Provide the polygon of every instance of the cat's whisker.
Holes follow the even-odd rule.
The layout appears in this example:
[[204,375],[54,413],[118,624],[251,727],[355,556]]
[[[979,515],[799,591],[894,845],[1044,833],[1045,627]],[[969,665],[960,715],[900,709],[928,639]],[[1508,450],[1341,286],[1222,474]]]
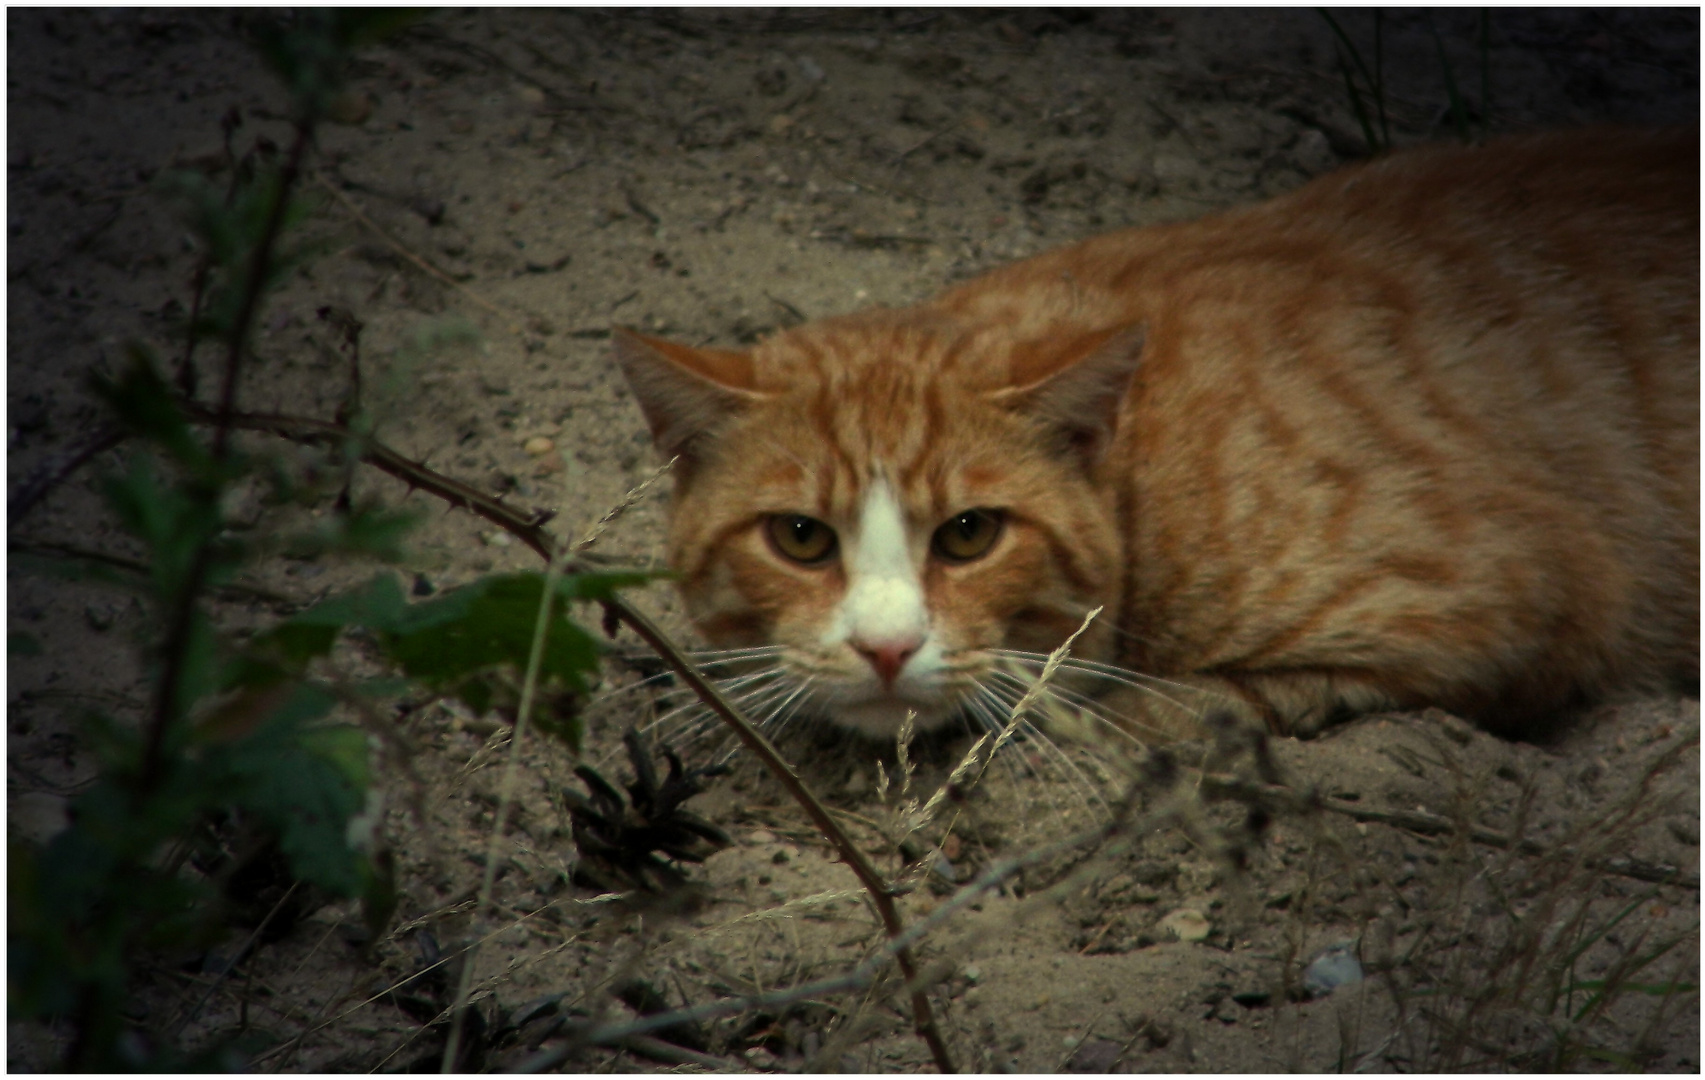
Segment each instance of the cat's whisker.
[[[1005,727],[1004,714],[1010,710],[1000,708],[999,699],[994,697],[987,688],[977,682],[975,692],[964,700],[961,710],[969,735],[991,738],[998,735]],[[1017,767],[1009,754],[995,754],[999,759],[1009,778],[1016,785],[1020,783]],[[992,762],[986,760],[978,774],[978,779]],[[970,782],[974,784],[978,781],[974,779]]]
[[[1018,700],[1006,701],[990,687],[980,685],[976,705],[982,722],[994,735],[1004,731],[1011,720],[1011,713]],[[1014,758],[1020,758],[1021,750],[1010,744],[993,751],[1014,786],[1014,790],[1023,790],[1023,777]],[[1065,816],[1049,785],[1041,785],[1042,795],[1049,800],[1049,809],[1054,811],[1055,820]],[[1048,740],[1029,723],[1020,723],[1019,729],[1025,740]],[[1072,793],[1085,805],[1089,804],[1073,784]],[[1035,764],[1026,761],[1025,769],[1035,769]],[[1071,785],[1071,778],[1067,778],[1067,785]]]
[[[596,702],[598,706],[608,707],[639,691],[650,691],[659,710],[651,720],[635,725],[643,735],[671,727],[683,712],[690,712],[699,701],[689,688],[679,683],[672,672],[659,672],[628,685],[602,691],[597,695]],[[710,679],[726,696],[735,697],[740,690],[775,678],[776,668],[770,667],[754,670],[742,670],[732,675],[719,675],[716,670],[732,662],[720,659],[705,662],[695,653],[695,660]],[[749,666],[753,659],[779,652],[779,647],[770,646],[759,649],[735,651],[756,654],[752,658],[742,657],[735,661],[743,667]]]
[[624,696],[647,690],[666,693],[676,688],[672,672],[659,672],[634,681],[628,684],[600,689],[597,693],[598,700],[602,702],[612,701]]
[[[1036,745],[1043,756],[1052,756],[1060,767],[1072,792],[1086,808],[1097,805],[1106,810],[1106,804],[1100,795],[1096,784],[1088,778],[1064,750],[1039,727],[1029,721],[1021,720],[1017,730]],[[1014,682],[1011,687],[988,685],[981,687],[1004,716],[999,722],[999,729],[1003,730],[1010,721],[1011,710],[1021,702],[1027,686]],[[1059,814],[1057,805],[1054,810]]]
[[[739,694],[729,696],[730,702],[756,726],[761,729],[791,695],[792,685],[776,671],[767,673],[772,678],[762,685]],[[709,728],[727,730],[721,718],[701,702],[694,701],[702,711],[702,715]]]
[[[1157,685],[1220,697],[1226,696],[1196,686],[1163,677],[1141,673],[1119,666],[1072,656],[1064,659],[1059,667],[1100,676],[1134,688],[1147,689]],[[985,651],[991,655],[1035,665],[1038,669],[1048,661],[1048,654],[998,648],[992,648]]]
[[[687,755],[708,735],[722,726],[719,720],[688,688],[675,685],[657,699],[668,706],[647,722],[637,726],[640,732]],[[726,698],[738,708],[749,714],[761,712],[788,689],[782,672],[775,666],[712,680]],[[760,650],[739,650],[743,652],[775,653],[780,651],[778,647],[766,647]]]
[[779,726],[785,724],[809,702],[815,680],[807,677],[796,684],[790,694],[772,709],[766,723],[773,723]]
[[[1157,697],[1199,721],[1214,704],[1236,705],[1232,698],[1222,693],[1203,687],[1155,676],[1146,675],[1111,665],[1069,657],[1059,665],[1060,669],[1103,680]],[[992,648],[989,653],[1003,659],[1040,668],[1047,658],[1039,654]],[[1167,691],[1210,700],[1207,705],[1190,706]],[[1134,718],[1129,718],[1129,723],[1141,723]]]
[[[1114,711],[1093,697],[1054,682],[1044,689],[1043,700],[1051,699],[1073,709],[1081,716],[1087,716],[1095,721],[1106,731],[1140,749],[1148,747],[1138,732],[1151,735],[1156,742],[1164,739],[1164,733],[1136,717],[1129,717]],[[1020,690],[1027,689],[1033,681],[1010,671],[997,670],[993,674]],[[1138,686],[1136,688],[1161,698],[1181,710],[1198,718],[1204,713],[1202,709],[1193,710],[1169,696],[1151,688]]]
[[[1113,710],[1091,696],[1083,694],[1069,688],[1055,685],[1049,688],[1050,692],[1057,695],[1080,713],[1097,721],[1102,729],[1127,742],[1137,749],[1145,749],[1153,742],[1164,741],[1164,731],[1138,717],[1128,716]],[[1155,693],[1199,720],[1204,714],[1202,709],[1191,710],[1168,696]],[[1141,734],[1149,735],[1151,742],[1145,742]]]
[[[1166,739],[1165,732],[1142,718],[1115,710],[1093,696],[1056,684],[1049,684],[1042,696],[1047,705],[1065,711],[1071,723],[1091,723],[1095,731],[1111,736],[1139,750]],[[1200,718],[1202,710],[1193,710],[1172,698],[1150,688],[1140,688],[1172,705],[1184,714]],[[1010,673],[1001,673],[1017,688],[1027,688],[1030,682],[1022,678],[1014,679]],[[1055,723],[1060,723],[1062,718],[1054,717]]]
[[717,665],[736,663],[763,658],[778,658],[784,653],[784,648],[778,644],[745,648],[722,650],[695,650],[687,654],[688,658],[701,668]]
[[[748,717],[767,738],[774,739],[794,720],[809,701],[813,680],[809,678],[797,682],[786,676],[779,678],[773,694],[764,704],[764,711],[760,713],[754,709],[746,709]],[[716,760],[716,764],[723,764],[740,751],[742,744],[730,731],[729,745]]]
[[[758,691],[772,683],[778,675],[774,668],[723,679],[714,680],[719,690],[732,701],[743,698],[756,690],[748,689],[757,684]],[[674,706],[659,716],[660,720],[686,709],[702,706],[702,702],[689,688],[679,687],[672,692],[685,698],[682,704]]]

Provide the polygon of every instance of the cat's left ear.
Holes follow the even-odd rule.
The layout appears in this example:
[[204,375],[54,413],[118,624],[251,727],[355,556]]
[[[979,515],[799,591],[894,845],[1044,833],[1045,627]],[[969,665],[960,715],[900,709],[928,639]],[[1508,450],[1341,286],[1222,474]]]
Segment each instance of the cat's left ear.
[[728,419],[761,397],[753,388],[754,370],[749,354],[719,350],[695,348],[618,327],[611,332],[615,356],[647,420],[658,448],[667,454],[692,457],[695,444],[721,427]]
[[1012,358],[1011,385],[994,393],[995,400],[1043,421],[1059,433],[1065,446],[1091,464],[1100,456],[1115,430],[1122,401],[1141,360],[1146,336],[1145,328],[1140,324],[1087,333],[1064,341],[1052,340],[1017,349]]

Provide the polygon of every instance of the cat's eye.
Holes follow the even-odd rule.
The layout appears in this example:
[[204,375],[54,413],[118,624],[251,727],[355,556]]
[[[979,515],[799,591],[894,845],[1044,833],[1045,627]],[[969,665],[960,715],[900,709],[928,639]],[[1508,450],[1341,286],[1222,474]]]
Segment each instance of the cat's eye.
[[932,539],[932,547],[937,554],[950,561],[963,562],[979,558],[988,552],[1000,535],[1003,525],[1003,518],[999,510],[971,509],[957,515],[938,527]]
[[816,565],[825,562],[834,555],[837,549],[837,538],[833,529],[823,522],[807,516],[794,514],[771,515],[767,523],[767,532],[773,546],[783,556],[793,561],[808,565]]

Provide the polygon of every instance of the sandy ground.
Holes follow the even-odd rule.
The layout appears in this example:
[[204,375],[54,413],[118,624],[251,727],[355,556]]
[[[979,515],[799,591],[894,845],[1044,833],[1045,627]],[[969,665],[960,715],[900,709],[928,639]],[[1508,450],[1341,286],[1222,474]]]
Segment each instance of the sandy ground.
[[[339,337],[314,313],[335,304],[360,319],[369,399],[387,443],[579,531],[656,467],[642,421],[606,352],[612,323],[733,347],[800,319],[918,298],[981,269],[1104,229],[1187,218],[1288,190],[1364,151],[1325,22],[1312,12],[707,10],[440,13],[363,57],[340,125],[324,129],[310,186],[321,206],[302,233],[324,246],[265,310],[244,404],[329,419],[344,392]],[[1247,828],[1248,808],[1156,784],[1138,798],[1134,825],[1087,850],[1061,840],[1104,819],[1126,784],[1089,748],[1023,743],[902,844],[904,805],[935,790],[964,743],[925,746],[907,791],[892,750],[802,736],[783,744],[884,870],[906,882],[906,918],[937,920],[921,948],[949,1046],[962,1069],[1044,1071],[1698,1067],[1698,698],[1614,702],[1564,725],[1543,744],[1502,742],[1441,714],[1370,717],[1315,741],[1270,746],[1280,777],[1336,806]],[[560,790],[581,785],[562,746],[529,743],[494,911],[466,911],[488,847],[507,730],[490,719],[422,704],[400,715],[398,738],[414,755],[388,775],[401,927],[366,957],[349,941],[350,904],[320,906],[260,950],[189,1020],[191,1042],[247,1028],[274,1042],[257,1070],[436,1069],[444,1039],[391,1000],[363,1001],[417,970],[430,950],[481,936],[478,1008],[492,1030],[542,998],[607,1019],[629,1014],[641,984],[671,1008],[843,974],[878,947],[882,935],[852,876],[775,785],[743,759],[696,804],[735,844],[694,868],[696,907],[586,901]],[[156,181],[175,167],[220,173],[220,116],[241,109],[240,146],[263,133],[283,143],[282,101],[226,12],[10,10],[8,28],[8,479],[13,488],[97,425],[85,374],[118,368],[132,339],[174,352],[167,327],[188,301],[194,256]],[[9,569],[8,625],[45,646],[8,664],[8,831],[41,837],[93,768],[75,720],[90,705],[125,715],[145,699],[136,644],[147,623],[134,601]],[[1609,121],[1698,123],[1698,12],[1495,12],[1486,117],[1495,132]],[[872,989],[825,993],[664,1033],[665,1045],[578,1049],[564,1068],[621,1071],[666,1067],[888,1071],[931,1067],[892,975]],[[369,475],[362,490],[427,511],[404,570],[422,592],[535,560],[486,524]],[[1398,145],[1453,136],[1443,71],[1428,17],[1409,11],[1385,21],[1388,119]],[[11,526],[11,539],[134,553],[97,497],[109,454]],[[614,779],[625,774],[618,733],[652,717],[651,694],[631,688],[643,663],[611,661],[607,694],[589,708],[589,758]],[[261,563],[251,582],[303,604],[366,578],[370,566],[279,555]],[[167,957],[138,978],[141,1024],[177,1023],[206,982]],[[665,496],[642,500],[597,546],[623,562],[658,558]],[[546,1019],[476,1044],[466,1067],[508,1068],[563,1040]],[[1529,843],[1515,851],[1341,813],[1352,808],[1474,822]],[[1436,15],[1452,72],[1480,118],[1474,12]],[[953,909],[954,885],[1005,859],[1041,853],[998,893]],[[7,1063],[25,1069],[51,1063],[64,1033],[13,1023]],[[1310,996],[1309,962],[1343,942],[1367,978]],[[1656,884],[1594,867],[1608,856],[1679,866],[1694,885]],[[1566,1025],[1606,977],[1631,984],[1594,1023]],[[673,598],[660,585],[639,603],[684,634]],[[264,624],[275,611],[227,604],[220,616],[232,628]],[[662,729],[700,762],[713,748],[675,724]],[[1186,761],[1236,771],[1219,749],[1194,747]],[[1341,21],[1371,51],[1371,18],[1346,11]],[[242,528],[276,527],[259,508],[236,508]]]

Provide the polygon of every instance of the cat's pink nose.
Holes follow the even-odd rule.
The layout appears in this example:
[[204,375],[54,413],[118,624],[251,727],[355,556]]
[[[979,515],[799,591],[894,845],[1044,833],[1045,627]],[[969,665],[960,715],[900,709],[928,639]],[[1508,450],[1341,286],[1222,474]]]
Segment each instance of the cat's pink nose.
[[922,643],[921,637],[912,639],[868,642],[854,639],[851,644],[854,649],[866,658],[886,688],[890,688],[906,663],[918,650]]

